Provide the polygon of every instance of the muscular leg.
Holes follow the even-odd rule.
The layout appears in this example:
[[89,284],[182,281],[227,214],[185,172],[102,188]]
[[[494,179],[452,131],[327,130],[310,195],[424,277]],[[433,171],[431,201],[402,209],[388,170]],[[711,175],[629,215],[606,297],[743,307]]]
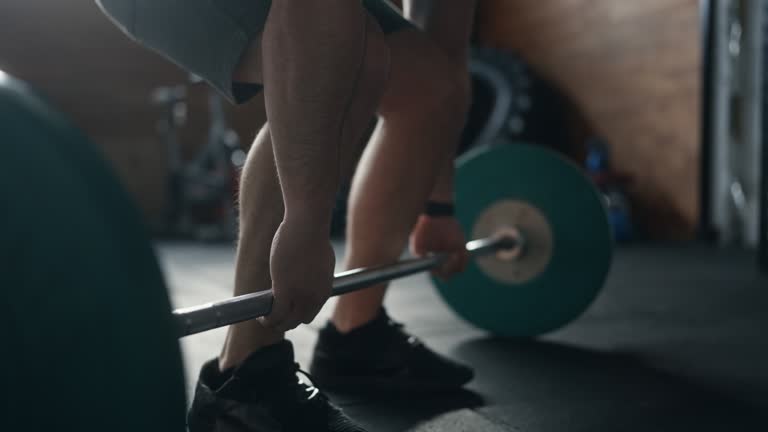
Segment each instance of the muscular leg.
[[[270,124],[262,129],[249,153],[242,177],[240,197],[240,212],[241,228],[236,261],[235,294],[238,295],[270,288],[270,250],[274,234],[283,218],[282,194],[275,164],[273,148],[281,145],[283,139],[311,137],[318,147],[332,151],[339,149],[341,170],[347,170],[356,159],[357,148],[379,101],[386,78],[389,60],[388,48],[374,20],[366,16],[362,10],[339,15],[336,22],[327,21],[327,37],[343,37],[366,42],[359,58],[355,58],[355,51],[343,53],[349,64],[338,64],[343,56],[336,56],[330,59],[317,55],[317,43],[301,45],[284,39],[294,37],[300,39],[299,33],[304,29],[302,21],[311,17],[306,8],[316,7],[346,9],[352,3],[342,0],[343,7],[327,0],[302,0],[296,2],[282,1],[273,3],[270,20],[278,16],[281,22],[268,25],[261,39],[254,42],[235,74],[235,80],[262,82],[268,90],[278,88],[266,97]],[[272,344],[282,339],[283,334],[262,326],[257,320],[231,326],[218,365],[223,370],[235,366],[260,347]],[[293,86],[310,86],[305,91],[312,94],[315,110],[307,111],[307,107],[291,103],[290,95],[279,93],[287,87],[274,81],[284,80],[286,67],[296,74],[289,79]],[[332,75],[352,68],[358,73],[357,85],[349,88],[348,94],[319,91],[333,79]],[[327,134],[325,113],[340,113],[348,107],[349,115],[343,120],[342,141],[337,143],[337,134]],[[306,10],[299,14],[287,14],[275,9],[288,3],[295,3]],[[261,49],[267,44],[280,44],[281,50]],[[283,27],[291,29],[292,35],[270,30]]]
[[[392,55],[390,80],[379,112],[381,120],[361,161],[353,183],[350,198],[347,239],[349,247],[346,263],[347,268],[363,267],[395,261],[402,253],[414,224],[432,191],[443,167],[450,164],[463,127],[469,100],[469,81],[466,69],[467,49],[474,1],[461,0],[439,5],[433,14],[423,17],[426,33],[413,30],[397,32],[386,37]],[[332,320],[337,329],[345,333],[377,317],[388,285],[383,285],[346,295],[339,299]]]

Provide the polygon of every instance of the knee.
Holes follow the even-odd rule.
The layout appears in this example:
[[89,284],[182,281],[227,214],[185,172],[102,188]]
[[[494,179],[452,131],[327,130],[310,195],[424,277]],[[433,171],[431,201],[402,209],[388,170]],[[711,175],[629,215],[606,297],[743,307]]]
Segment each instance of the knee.
[[438,116],[435,120],[440,119],[452,121],[463,124],[471,103],[471,87],[469,75],[467,68],[463,64],[457,65],[449,62],[441,72],[436,72],[442,74],[442,78],[438,80],[430,95],[425,96],[426,99],[425,104],[429,107],[433,107],[433,112]]
[[[452,61],[448,56],[438,55],[421,67],[417,68],[410,75],[411,84],[409,85],[411,89],[409,97],[401,102],[392,114],[399,113],[404,117],[410,118],[416,121],[445,124],[449,122],[459,124],[463,124],[471,103],[471,85],[466,63]],[[386,113],[381,114],[387,117]]]
[[451,115],[464,117],[468,111],[471,101],[471,87],[469,74],[466,61],[460,62],[451,61],[448,57],[445,57],[443,62],[436,64],[433,71],[433,85],[427,88],[431,91],[424,95],[426,105],[447,111]]
[[361,68],[361,72],[359,84],[359,90],[367,94],[370,99],[379,100],[384,91],[387,81],[390,68],[390,50],[386,42],[385,36],[378,24],[373,18],[367,15],[366,30],[366,44]]

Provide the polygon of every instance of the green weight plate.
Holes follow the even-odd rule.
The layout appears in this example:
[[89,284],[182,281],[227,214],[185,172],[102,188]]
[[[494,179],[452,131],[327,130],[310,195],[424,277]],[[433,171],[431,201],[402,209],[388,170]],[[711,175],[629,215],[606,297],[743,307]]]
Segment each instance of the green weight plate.
[[524,255],[516,261],[499,254],[476,259],[465,272],[446,282],[435,279],[440,295],[464,319],[497,335],[511,337],[531,337],[554,330],[577,318],[590,304],[600,291],[610,267],[613,243],[602,198],[576,165],[545,149],[519,144],[479,148],[462,156],[457,162],[456,185],[457,216],[468,238],[484,237],[518,228],[522,233],[526,243]]
[[186,399],[181,356],[164,281],[139,214],[100,154],[88,140],[23,84],[0,73],[0,281],[0,333],[3,346],[2,382],[8,396],[2,421],[7,430],[88,431],[184,431]]

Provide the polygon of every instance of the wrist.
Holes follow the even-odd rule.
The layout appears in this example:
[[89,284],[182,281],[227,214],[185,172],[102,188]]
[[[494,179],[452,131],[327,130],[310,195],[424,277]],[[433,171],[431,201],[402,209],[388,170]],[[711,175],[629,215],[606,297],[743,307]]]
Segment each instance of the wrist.
[[423,215],[434,218],[441,217],[453,217],[455,214],[455,207],[453,201],[445,201],[427,200],[423,213]]
[[449,203],[454,202],[455,197],[455,193],[453,189],[452,183],[448,183],[450,184],[444,185],[438,184],[430,194],[427,201],[440,202],[445,202]]

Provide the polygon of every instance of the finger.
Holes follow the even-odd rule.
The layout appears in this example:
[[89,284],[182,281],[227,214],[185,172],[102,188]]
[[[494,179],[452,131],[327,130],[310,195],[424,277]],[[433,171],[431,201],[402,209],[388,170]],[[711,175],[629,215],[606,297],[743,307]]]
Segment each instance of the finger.
[[258,318],[262,325],[269,328],[276,329],[280,326],[280,324],[286,320],[293,306],[291,302],[283,299],[273,298],[272,308],[268,315]]
[[447,277],[451,277],[460,270],[461,262],[461,257],[460,253],[456,253],[451,255],[450,259],[447,261],[445,266],[444,271]]
[[418,256],[417,252],[417,248],[413,237],[412,235],[409,239],[408,246],[410,251],[412,255],[417,256]]
[[306,309],[301,311],[299,315],[300,323],[308,325],[312,322],[319,312],[321,308],[312,308],[310,309]]
[[302,324],[310,324],[322,307],[325,301],[325,297],[318,297],[316,298],[305,298],[299,303],[293,302],[291,310],[277,326],[276,329],[280,331],[285,332],[292,330]]
[[439,279],[444,281],[447,280],[450,274],[448,271],[450,263],[451,257],[449,257],[435,270],[435,274]]
[[412,242],[411,245],[411,252],[414,256],[419,257],[426,255],[427,251],[423,244],[419,242]]
[[463,271],[466,264],[466,253],[463,251],[460,252],[456,254],[456,259],[454,269],[454,273],[459,273]]
[[317,305],[313,307],[312,306],[308,307],[302,312],[301,316],[303,317],[301,321],[304,324],[309,324],[312,322],[322,309],[326,301],[326,300],[322,299],[318,299],[319,301],[315,303]]
[[469,265],[471,258],[470,254],[465,249],[461,251],[460,258],[459,272],[465,272],[467,269]]
[[277,331],[284,333],[286,333],[296,328],[303,323],[298,320],[294,319],[289,319],[287,320],[282,322],[274,329]]
[[438,279],[442,281],[446,281],[450,276],[450,272],[451,262],[454,258],[453,255],[449,255],[442,264],[434,269],[433,273]]
[[275,329],[276,330],[284,333],[294,329],[300,325],[301,323],[297,317],[297,307],[296,303],[292,302],[290,310],[288,312],[279,323],[276,324]]
[[433,276],[438,280],[442,282],[446,282],[447,281],[447,277],[441,272],[438,270],[434,270],[432,273]]
[[303,324],[309,324],[313,319],[315,315],[310,311],[306,309],[300,309],[299,307],[295,307],[291,312],[290,316],[286,320],[281,323],[279,327],[280,331],[287,332],[294,329]]
[[450,278],[451,277],[458,273],[463,272],[466,267],[469,258],[467,253],[463,252],[458,252],[451,255],[450,259],[446,263],[445,267],[442,271],[446,278]]
[[285,317],[280,317],[280,319],[270,318],[270,319],[263,317],[258,319],[262,326],[266,328],[277,332],[281,332],[287,321]]

